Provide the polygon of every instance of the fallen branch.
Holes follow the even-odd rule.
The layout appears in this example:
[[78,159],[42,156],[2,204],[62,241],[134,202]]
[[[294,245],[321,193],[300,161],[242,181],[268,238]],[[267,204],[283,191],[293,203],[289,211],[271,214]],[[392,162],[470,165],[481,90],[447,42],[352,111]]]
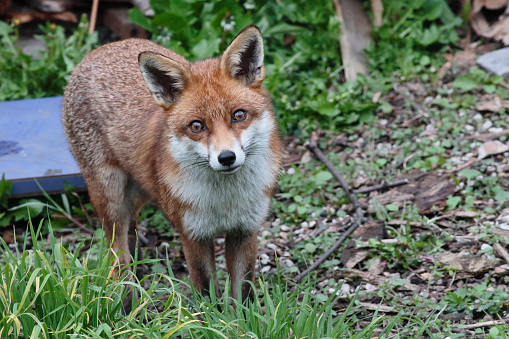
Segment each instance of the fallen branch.
[[349,235],[355,231],[365,219],[363,211],[355,195],[351,191],[350,185],[348,183],[337,170],[331,162],[327,158],[318,146],[318,135],[314,131],[311,136],[309,145],[306,145],[312,153],[321,161],[322,161],[331,173],[340,183],[350,199],[355,209],[357,220],[353,219],[352,224],[332,246],[327,252],[326,252],[312,265],[294,278],[294,281],[298,282],[323,263],[334,251],[338,249],[345,239]]
[[349,184],[348,183],[320,149],[318,146],[318,135],[314,132],[313,132],[310,139],[310,142],[307,146],[310,151],[326,166],[333,176],[334,178],[338,180],[343,188],[347,194],[355,209],[355,213],[358,219],[359,223],[361,223],[365,220],[363,211],[356,197],[352,192]]
[[342,235],[332,246],[332,247],[326,252],[318,259],[308,268],[293,279],[297,282],[306,276],[312,271],[322,264],[335,250],[337,250],[346,238],[349,235],[355,231],[359,227],[359,223],[353,219],[352,227],[351,225]]
[[372,192],[373,191],[382,190],[408,184],[410,182],[406,179],[402,179],[404,180],[399,180],[392,182],[384,182],[381,184],[376,185],[355,190],[351,191],[355,194],[359,194]]
[[493,247],[498,254],[502,257],[503,257],[506,262],[509,263],[509,254],[505,248],[499,243],[495,243],[493,246]]
[[509,323],[509,319],[500,319],[502,320],[498,320],[483,322],[474,324],[466,325],[462,326],[461,329],[474,329],[482,327],[494,326],[498,325],[502,325],[506,323]]

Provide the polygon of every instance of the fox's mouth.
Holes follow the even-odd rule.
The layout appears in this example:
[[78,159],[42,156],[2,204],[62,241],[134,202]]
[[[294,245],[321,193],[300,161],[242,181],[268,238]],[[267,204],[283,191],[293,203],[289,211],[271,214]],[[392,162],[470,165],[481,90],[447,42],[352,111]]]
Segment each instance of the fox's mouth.
[[228,174],[232,174],[239,170],[241,166],[240,165],[238,166],[232,167],[227,169],[221,170],[220,171],[221,173]]

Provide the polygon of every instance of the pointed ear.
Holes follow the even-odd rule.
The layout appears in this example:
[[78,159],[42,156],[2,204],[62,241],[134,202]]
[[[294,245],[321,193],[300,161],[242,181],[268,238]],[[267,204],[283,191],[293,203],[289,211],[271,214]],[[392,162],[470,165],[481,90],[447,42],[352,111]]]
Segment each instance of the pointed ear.
[[189,83],[190,77],[189,72],[183,64],[174,60],[159,54],[151,52],[141,52],[138,58],[140,68],[144,79],[156,103],[166,109],[170,107],[178,98],[180,94],[186,87]]
[[221,57],[220,62],[221,70],[233,78],[237,79],[248,86],[260,86],[265,76],[265,71],[263,63],[264,55],[264,49],[262,36],[258,27],[251,25],[242,30],[228,47]]

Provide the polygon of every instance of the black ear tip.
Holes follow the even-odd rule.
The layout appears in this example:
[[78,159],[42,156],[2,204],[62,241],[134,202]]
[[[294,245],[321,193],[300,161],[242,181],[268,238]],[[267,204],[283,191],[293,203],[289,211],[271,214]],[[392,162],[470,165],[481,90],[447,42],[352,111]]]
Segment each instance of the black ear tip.
[[237,35],[240,35],[249,31],[255,32],[256,31],[260,36],[262,35],[261,31],[258,26],[257,26],[253,24],[248,26],[247,26]]

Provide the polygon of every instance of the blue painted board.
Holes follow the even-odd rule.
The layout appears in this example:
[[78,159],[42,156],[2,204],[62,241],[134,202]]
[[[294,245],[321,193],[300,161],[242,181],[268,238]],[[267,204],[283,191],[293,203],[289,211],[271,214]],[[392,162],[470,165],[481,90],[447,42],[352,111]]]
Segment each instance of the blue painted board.
[[86,187],[78,166],[69,149],[63,130],[61,119],[61,107],[62,97],[51,97],[47,98],[0,102],[0,175],[5,174],[5,179],[13,182],[13,196],[24,196],[42,193],[35,181],[41,185],[46,192],[56,192],[64,190],[64,180],[80,189]]

